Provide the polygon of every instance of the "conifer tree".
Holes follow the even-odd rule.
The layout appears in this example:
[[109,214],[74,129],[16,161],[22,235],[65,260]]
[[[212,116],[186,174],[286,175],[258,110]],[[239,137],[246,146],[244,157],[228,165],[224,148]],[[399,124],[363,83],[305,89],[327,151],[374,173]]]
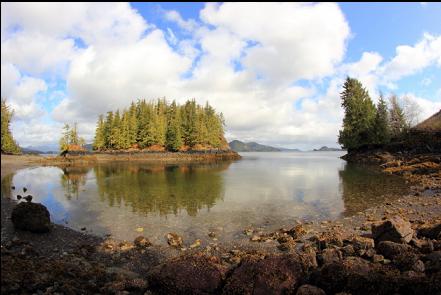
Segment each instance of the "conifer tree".
[[93,146],[94,149],[100,151],[98,150],[103,150],[105,147],[105,132],[104,128],[105,123],[104,120],[103,115],[100,115],[98,121],[95,133],[95,136]]
[[345,115],[343,121],[343,130],[340,130],[339,139],[339,143],[345,148],[349,150],[358,148],[366,144],[369,144],[374,142],[375,135],[373,131],[373,127],[376,114],[376,109],[367,91],[358,80],[348,77],[343,85],[344,91],[341,93],[342,105],[345,111]]
[[21,152],[21,151],[18,145],[15,141],[12,135],[10,128],[10,123],[13,115],[13,111],[11,111],[5,100],[1,98],[1,153],[12,153],[16,154]]
[[390,136],[389,119],[387,105],[382,94],[380,94],[380,98],[378,102],[377,107],[376,115],[374,125],[374,130],[376,139],[376,143],[381,144],[385,144],[389,142],[390,140]]
[[181,122],[180,117],[179,110],[176,105],[176,101],[173,101],[168,110],[167,115],[167,119],[168,125],[167,123],[166,140],[166,146],[168,150],[173,151],[177,151],[181,148],[182,144],[181,131]]
[[402,108],[399,103],[398,97],[395,95],[391,95],[389,99],[390,104],[389,113],[389,122],[391,135],[394,137],[398,136],[408,129],[409,126],[407,126],[404,112]]

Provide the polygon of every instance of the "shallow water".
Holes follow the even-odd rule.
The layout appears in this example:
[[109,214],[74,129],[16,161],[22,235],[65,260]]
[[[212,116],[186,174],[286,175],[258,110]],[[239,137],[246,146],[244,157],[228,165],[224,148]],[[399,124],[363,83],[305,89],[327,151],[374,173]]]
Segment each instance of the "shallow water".
[[[383,201],[386,195],[400,195],[408,190],[402,178],[383,174],[369,167],[349,164],[339,158],[343,152],[289,152],[283,153],[243,153],[240,161],[205,164],[154,165],[134,162],[105,164],[88,167],[73,167],[62,169],[54,167],[39,167],[20,170],[2,182],[2,195],[15,198],[17,194],[34,196],[34,202],[41,202],[49,208],[52,221],[77,229],[86,227],[88,232],[99,235],[111,234],[114,238],[131,240],[141,233],[135,229],[143,227],[143,234],[156,243],[165,243],[164,235],[168,232],[178,232],[187,240],[199,238],[206,240],[208,231],[215,231],[221,240],[226,241],[239,238],[243,229],[249,227],[261,227],[268,230],[291,225],[297,220],[309,220],[332,219],[353,214]],[[27,192],[23,194],[22,187],[27,187]],[[14,184],[15,190],[9,189]]]

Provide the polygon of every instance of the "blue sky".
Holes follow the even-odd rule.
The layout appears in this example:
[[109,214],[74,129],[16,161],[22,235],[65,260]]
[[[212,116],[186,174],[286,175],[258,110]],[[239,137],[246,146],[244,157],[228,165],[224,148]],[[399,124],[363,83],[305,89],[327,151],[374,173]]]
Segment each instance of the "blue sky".
[[131,101],[141,97],[151,99],[163,96],[180,101],[194,97],[200,103],[209,102],[226,116],[226,135],[229,140],[238,139],[275,145],[307,149],[322,145],[335,146],[343,114],[340,106],[339,95],[344,77],[351,75],[361,80],[375,101],[380,90],[387,95],[395,93],[420,107],[420,120],[441,108],[441,3],[378,3],[298,4],[292,3],[242,4],[163,3],[98,4],[20,4],[2,3],[2,97],[6,97],[16,112],[12,127],[15,136],[22,146],[57,143],[63,122],[78,122],[80,130],[88,141],[92,140],[97,115],[109,110],[126,107]]

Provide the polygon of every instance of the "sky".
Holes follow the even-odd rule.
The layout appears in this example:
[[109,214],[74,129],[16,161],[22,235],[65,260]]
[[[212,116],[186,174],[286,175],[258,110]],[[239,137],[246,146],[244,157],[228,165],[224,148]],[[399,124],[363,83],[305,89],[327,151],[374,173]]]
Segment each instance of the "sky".
[[138,99],[164,98],[182,103],[191,98],[202,104],[208,102],[226,117],[226,138],[291,148],[310,149],[325,145],[335,147],[344,114],[339,96],[345,78],[349,76],[360,79],[375,103],[381,91],[386,97],[394,93],[419,106],[419,121],[441,110],[441,3],[418,2],[410,3],[163,3],[1,3],[1,95],[15,111],[11,126],[13,135],[21,146],[37,146],[57,143],[64,123],[78,122],[79,134],[92,143],[98,115],[127,106]]

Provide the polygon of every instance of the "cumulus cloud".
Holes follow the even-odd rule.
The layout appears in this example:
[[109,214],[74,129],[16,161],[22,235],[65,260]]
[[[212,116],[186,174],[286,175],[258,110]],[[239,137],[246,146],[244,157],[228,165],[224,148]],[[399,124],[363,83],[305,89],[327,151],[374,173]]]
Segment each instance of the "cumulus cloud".
[[[433,64],[441,65],[440,37],[425,34],[422,40],[414,45],[400,45],[392,59],[386,61],[378,52],[364,52],[358,61],[346,64],[344,60],[350,27],[337,3],[239,3],[207,4],[200,12],[199,19],[185,19],[176,11],[164,11],[165,20],[176,23],[181,30],[161,29],[150,23],[127,3],[34,4],[2,3],[2,96],[7,96],[16,110],[17,119],[12,128],[19,142],[31,143],[57,141],[62,123],[78,122],[81,135],[92,141],[97,115],[113,109],[127,107],[131,101],[141,98],[150,99],[165,97],[181,102],[194,97],[200,104],[208,101],[226,117],[227,137],[291,147],[308,148],[319,145],[335,145],[343,114],[339,94],[346,74],[360,79],[374,98],[380,85],[392,85],[401,78],[415,73]],[[426,111],[437,106],[429,101],[409,94]],[[52,110],[43,109],[39,97],[44,94],[46,101],[58,102]],[[66,85],[62,90],[50,86],[54,81]],[[46,120],[55,122],[45,123],[40,118],[44,113]],[[300,80],[310,82],[298,84]]]

